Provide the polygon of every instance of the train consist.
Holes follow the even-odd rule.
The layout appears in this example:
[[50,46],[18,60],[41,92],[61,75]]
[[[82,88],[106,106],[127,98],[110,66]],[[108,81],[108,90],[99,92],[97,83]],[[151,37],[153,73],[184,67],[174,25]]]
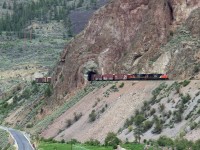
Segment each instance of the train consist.
[[[100,74],[95,74],[94,72],[90,72],[89,74],[88,72],[88,81],[112,81],[129,80],[167,80],[169,79],[167,74],[102,74],[104,75]],[[43,77],[41,78],[35,78],[36,83],[51,83],[51,77]]]
[[51,83],[51,77],[44,77],[40,78],[35,78],[35,82],[38,83]]
[[128,80],[167,80],[169,79],[167,75],[165,74],[106,74],[102,75],[102,74],[89,73],[88,76],[88,80],[91,81],[111,81]]

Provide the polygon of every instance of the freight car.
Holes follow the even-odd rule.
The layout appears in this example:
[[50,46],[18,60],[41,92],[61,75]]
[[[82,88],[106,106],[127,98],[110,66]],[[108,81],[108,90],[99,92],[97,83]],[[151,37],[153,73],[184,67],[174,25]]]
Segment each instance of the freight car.
[[36,83],[51,83],[51,77],[43,77],[41,78],[35,78]]
[[102,75],[102,74],[89,73],[88,76],[88,80],[91,81],[112,81],[129,80],[167,80],[169,79],[167,75],[165,74],[106,74]]

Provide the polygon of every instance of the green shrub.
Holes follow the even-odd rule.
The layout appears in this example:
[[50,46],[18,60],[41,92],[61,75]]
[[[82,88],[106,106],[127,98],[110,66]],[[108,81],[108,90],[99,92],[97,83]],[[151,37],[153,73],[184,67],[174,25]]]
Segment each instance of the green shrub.
[[52,87],[49,85],[48,85],[45,90],[45,95],[46,97],[50,97],[52,94]]
[[200,139],[196,141],[192,147],[192,150],[199,150],[200,148]]
[[193,145],[193,143],[185,139],[176,139],[174,143],[176,148],[176,150],[186,150],[190,149]]
[[151,116],[154,114],[155,114],[156,110],[155,108],[152,108],[150,112]]
[[96,120],[97,114],[96,115],[95,110],[91,110],[93,111],[89,114],[89,120],[90,122],[94,122]]
[[141,137],[143,134],[143,127],[141,126],[136,126],[138,127],[134,129],[134,133],[135,141],[136,142],[140,143]]
[[136,115],[134,119],[135,125],[138,126],[142,124],[142,123],[145,119],[144,115],[140,114],[138,115]]
[[36,93],[39,92],[38,85],[36,83],[33,87],[32,93]]
[[62,138],[61,143],[65,143],[65,140],[63,139]]
[[149,103],[152,105],[153,105],[157,102],[156,98],[158,97],[154,95],[153,96],[150,101]]
[[174,144],[173,140],[165,136],[161,136],[157,141],[158,145],[161,146],[173,146]]
[[128,128],[128,130],[130,133],[133,129],[134,128],[130,125]]
[[199,71],[199,67],[200,69],[199,65],[195,65],[194,67],[194,71],[193,69],[194,73],[198,73]]
[[21,97],[22,98],[28,99],[30,97],[31,93],[29,89],[25,89],[22,94]]
[[181,113],[185,112],[184,111],[184,107],[185,107],[183,103],[181,103],[178,108],[178,111]]
[[176,123],[183,121],[182,120],[182,113],[179,111],[175,111],[174,114],[174,119]]
[[119,88],[123,88],[124,87],[124,83],[122,82],[119,86]]
[[104,107],[101,109],[101,113],[104,113],[105,112],[105,108]]
[[165,105],[163,104],[162,103],[159,107],[161,113],[165,108]]
[[19,98],[16,94],[13,98],[13,103],[17,103],[19,99]]
[[93,108],[97,106],[98,102],[94,102],[96,103],[93,105]]
[[167,116],[167,118],[170,118],[172,113],[171,110],[169,110]]
[[8,103],[6,102],[3,103],[3,108],[7,108],[8,107]]
[[196,128],[198,124],[195,122],[193,122],[190,126],[191,130],[195,129]]
[[185,87],[191,82],[189,80],[185,80],[182,82],[180,83]]
[[149,130],[153,125],[153,121],[148,121],[148,120],[144,122],[143,125],[143,132],[145,132]]
[[143,111],[149,110],[150,108],[149,103],[146,101],[143,102],[143,107],[140,109]]
[[159,94],[163,89],[167,87],[166,83],[161,83],[157,88],[153,90],[152,95],[156,97],[158,96],[156,95],[160,95]]
[[35,86],[36,85],[36,81],[34,79],[31,83],[32,86]]
[[26,128],[32,128],[33,127],[33,123],[30,123],[26,125]]
[[132,125],[133,124],[133,120],[131,119],[129,119],[127,118],[124,124],[124,128],[126,128]]
[[91,139],[90,140],[85,142],[85,144],[93,146],[99,146],[100,144],[101,143],[97,140]]
[[118,92],[119,91],[115,84],[111,86],[110,89],[112,92]]
[[72,124],[72,123],[71,119],[69,119],[66,121],[67,125],[66,126],[67,128],[71,126]]
[[145,139],[144,138],[143,143],[147,143],[147,140]]
[[74,122],[78,121],[82,116],[82,113],[76,114],[78,113],[74,113]]
[[105,140],[105,145],[108,146],[112,146],[119,145],[120,142],[122,142],[118,139],[116,134],[112,132],[109,132],[106,137]]
[[70,143],[73,144],[81,143],[76,139],[71,139]]
[[117,149],[117,145],[113,145],[113,149]]
[[181,95],[182,103],[185,104],[191,99],[191,96],[187,93],[185,96]]
[[163,126],[160,120],[158,120],[155,122],[155,126],[153,130],[152,131],[153,134],[160,134],[162,131]]
[[199,96],[200,92],[199,90],[195,95],[196,97]]
[[140,112],[137,108],[135,111],[135,115],[139,115],[140,113]]
[[199,114],[200,114],[200,109],[196,112]]

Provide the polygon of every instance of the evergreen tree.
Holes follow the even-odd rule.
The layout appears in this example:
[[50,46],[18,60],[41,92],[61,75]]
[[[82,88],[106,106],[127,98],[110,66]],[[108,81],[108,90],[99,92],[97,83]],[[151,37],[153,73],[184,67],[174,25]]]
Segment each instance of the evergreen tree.
[[12,8],[9,2],[8,9],[11,10]]
[[5,1],[3,4],[3,7],[1,8],[6,9],[7,7],[7,3]]
[[16,12],[17,8],[17,4],[16,0],[14,0],[13,5],[13,11]]
[[134,134],[135,140],[136,142],[140,143],[141,137],[143,134],[143,129],[141,125],[137,126],[134,130]]

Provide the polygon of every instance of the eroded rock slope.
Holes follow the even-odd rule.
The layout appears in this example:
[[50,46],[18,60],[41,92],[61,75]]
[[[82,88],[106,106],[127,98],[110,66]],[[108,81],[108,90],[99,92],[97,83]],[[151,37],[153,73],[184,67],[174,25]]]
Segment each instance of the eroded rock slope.
[[60,57],[65,59],[64,63],[61,62],[55,69],[53,77],[53,82],[57,99],[61,99],[71,90],[82,85],[86,82],[84,75],[89,70],[94,70],[100,73],[168,73],[172,79],[198,78],[199,56],[199,31],[200,1],[194,0],[187,1],[183,0],[163,0],[159,1],[155,0],[117,0],[111,2],[97,11],[92,17],[84,31],[75,37],[67,46]]

